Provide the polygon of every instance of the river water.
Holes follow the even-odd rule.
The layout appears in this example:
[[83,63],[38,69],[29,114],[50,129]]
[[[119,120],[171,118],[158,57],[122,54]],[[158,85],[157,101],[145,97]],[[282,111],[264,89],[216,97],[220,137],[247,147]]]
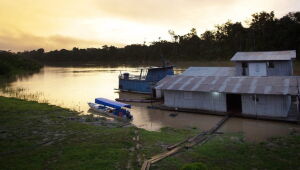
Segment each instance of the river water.
[[[115,67],[113,68],[88,66],[90,67],[44,67],[40,72],[28,77],[19,78],[14,82],[10,83],[9,88],[14,90],[6,91],[4,95],[9,96],[16,96],[20,98],[27,98],[60,106],[82,112],[82,114],[91,114],[87,102],[91,102],[98,97],[102,97],[114,100],[116,98],[144,98],[148,96],[129,93],[119,92],[113,89],[118,88],[118,75],[122,72],[139,73],[140,68],[124,67]],[[198,128],[202,130],[208,130],[218,122],[223,117],[210,115],[180,112],[174,117],[169,115],[174,112],[150,109],[146,107],[151,104],[131,103],[132,107],[131,112],[135,119],[131,122],[138,127],[153,131],[158,131],[162,127],[185,128]],[[300,131],[300,126],[295,124],[270,121],[236,118],[232,118],[218,131],[228,133],[242,133],[247,141],[251,141],[256,142],[265,140],[270,137],[283,136],[288,134],[293,131]]]

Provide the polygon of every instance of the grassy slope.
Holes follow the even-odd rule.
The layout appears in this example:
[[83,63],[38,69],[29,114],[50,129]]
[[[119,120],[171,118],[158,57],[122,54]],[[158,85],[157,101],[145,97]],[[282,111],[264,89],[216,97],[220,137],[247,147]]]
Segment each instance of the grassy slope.
[[[85,169],[124,169],[130,160],[132,163],[132,168],[139,168],[135,156],[136,152],[130,153],[131,148],[135,146],[135,142],[132,140],[135,134],[136,129],[132,127],[128,128],[119,128],[117,127],[111,128],[104,125],[93,125],[90,123],[97,123],[97,120],[89,120],[88,122],[76,121],[79,116],[74,112],[54,106],[21,100],[17,99],[0,97],[0,168],[5,169]],[[142,148],[141,151],[146,158],[156,153],[161,151],[165,145],[177,142],[194,133],[194,131],[184,130],[174,130],[166,128],[161,132],[148,132],[144,130],[138,130],[140,135]]]

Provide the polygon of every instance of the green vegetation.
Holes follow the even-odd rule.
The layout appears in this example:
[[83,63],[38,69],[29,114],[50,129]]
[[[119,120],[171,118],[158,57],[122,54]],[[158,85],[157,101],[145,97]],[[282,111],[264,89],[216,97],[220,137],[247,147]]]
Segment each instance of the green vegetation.
[[[75,112],[55,106],[46,104],[12,98],[0,97],[0,169],[124,169],[128,168],[135,169],[139,169],[143,160],[162,152],[165,151],[167,146],[181,141],[187,137],[194,135],[200,131],[193,129],[181,129],[163,128],[161,132],[152,132],[132,127],[122,127],[122,123],[90,116],[81,116]],[[299,160],[300,156],[298,152],[300,148],[300,136],[296,132],[284,138],[273,138],[266,142],[256,144],[243,141],[242,135],[233,134],[217,135],[205,144],[186,150],[155,164],[151,166],[151,169],[182,169],[186,170],[211,169],[297,169],[300,164]]]
[[32,73],[40,70],[41,66],[41,65],[32,60],[28,59],[26,59],[23,57],[19,55],[4,51],[0,51],[0,80],[1,78],[4,79],[17,75],[26,74]]
[[71,50],[62,49],[46,52],[42,49],[19,53],[25,56],[49,64],[67,62],[75,64],[78,63],[88,63],[92,62],[103,65],[118,65],[123,64],[144,65],[157,63],[161,61],[161,55],[172,62],[183,61],[226,61],[230,58],[238,51],[258,51],[297,50],[299,60],[300,40],[300,12],[289,13],[281,18],[276,18],[274,12],[261,12],[253,14],[249,20],[245,21],[246,25],[239,22],[234,23],[230,21],[216,26],[214,30],[209,30],[199,35],[194,27],[189,33],[180,36],[171,30],[168,31],[173,41],[160,40],[151,42],[150,45],[142,44],[133,44],[120,48],[105,45],[101,48],[96,48],[80,49],[75,47]]
[[[197,146],[191,149],[159,162],[155,167],[160,167],[152,169],[179,169],[181,168],[185,170],[190,169],[190,170],[215,169],[282,169],[289,170],[299,169],[300,164],[299,160],[300,156],[298,152],[300,148],[300,134],[290,134],[289,136],[282,138],[273,138],[268,140],[268,141],[257,144],[244,142],[242,136],[232,135],[224,135],[215,137],[205,144],[201,146]],[[186,162],[197,162],[191,164]],[[185,166],[181,165],[187,163]]]
[[[134,169],[138,168],[137,154],[140,152],[142,157],[149,157],[158,152],[162,152],[165,146],[182,140],[186,137],[194,134],[195,130],[176,130],[167,128],[162,130],[162,132],[150,132],[132,127],[120,127],[119,123],[89,116],[80,116],[75,112],[54,106],[12,98],[8,98],[0,97],[0,164],[1,169],[123,169],[129,165]],[[139,135],[140,150],[135,149],[137,142],[132,139]]]

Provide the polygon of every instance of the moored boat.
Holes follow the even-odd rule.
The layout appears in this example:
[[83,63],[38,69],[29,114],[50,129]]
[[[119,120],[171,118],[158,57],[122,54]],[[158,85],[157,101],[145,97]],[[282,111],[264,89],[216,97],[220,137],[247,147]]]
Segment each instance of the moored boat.
[[96,98],[95,101],[95,103],[89,102],[88,104],[92,110],[96,111],[96,112],[104,114],[108,116],[120,119],[120,118],[124,120],[132,120],[133,118],[133,117],[128,109],[132,108],[131,107],[131,105],[115,101],[103,98]]
[[141,69],[140,74],[141,75],[132,75],[128,73],[123,73],[119,75],[119,86],[118,90],[122,91],[133,92],[137,93],[150,94],[152,93],[152,89],[156,83],[168,75],[174,75],[173,66],[165,66],[165,65],[161,67],[152,67],[145,69]]

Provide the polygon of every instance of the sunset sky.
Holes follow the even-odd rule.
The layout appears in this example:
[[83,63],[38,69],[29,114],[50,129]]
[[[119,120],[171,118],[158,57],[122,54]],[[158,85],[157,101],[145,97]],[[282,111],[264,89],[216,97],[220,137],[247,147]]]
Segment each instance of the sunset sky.
[[206,30],[213,29],[215,25],[224,23],[228,20],[235,21],[244,21],[250,18],[252,13],[263,11],[275,11],[276,17],[280,17],[290,12],[300,11],[300,0],[0,0],[0,50],[4,50],[21,51],[42,48],[46,50],[60,49],[64,48],[69,49],[76,47],[83,48],[94,47],[98,48],[106,44],[121,47],[128,44],[148,42],[148,43],[158,39],[158,37],[169,40],[168,30],[172,29],[178,34],[187,34],[192,27],[196,28],[199,34]]

